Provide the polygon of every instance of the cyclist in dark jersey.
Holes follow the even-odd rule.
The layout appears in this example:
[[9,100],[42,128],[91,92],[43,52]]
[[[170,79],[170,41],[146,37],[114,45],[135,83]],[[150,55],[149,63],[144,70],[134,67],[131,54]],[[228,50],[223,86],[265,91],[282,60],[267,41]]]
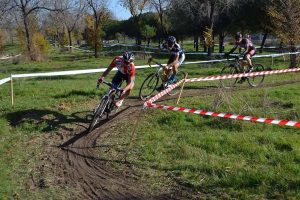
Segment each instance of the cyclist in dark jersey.
[[170,84],[174,83],[177,79],[176,75],[178,71],[178,69],[185,59],[185,55],[182,48],[180,46],[176,41],[176,38],[173,36],[168,36],[164,43],[159,46],[161,47],[159,48],[168,50],[170,53],[171,54],[167,64],[167,68],[171,70],[172,68],[173,73],[168,80],[169,85]]
[[241,33],[238,32],[235,37],[236,43],[235,47],[234,47],[227,53],[224,55],[228,57],[228,55],[234,52],[238,47],[243,48],[245,49],[244,53],[243,60],[247,61],[248,69],[249,67],[248,72],[250,71],[250,73],[253,69],[251,58],[256,54],[256,49],[253,44],[249,38],[243,38]]

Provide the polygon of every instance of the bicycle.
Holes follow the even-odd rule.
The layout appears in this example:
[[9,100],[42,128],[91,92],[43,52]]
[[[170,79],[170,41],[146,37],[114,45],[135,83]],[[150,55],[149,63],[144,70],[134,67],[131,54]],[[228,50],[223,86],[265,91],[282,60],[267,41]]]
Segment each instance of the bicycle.
[[[234,86],[237,83],[242,83],[246,81],[247,79],[248,84],[252,87],[256,87],[262,84],[264,80],[265,75],[256,75],[258,76],[244,77],[239,78],[239,77],[231,79],[220,79],[220,80],[222,87],[226,88],[230,88]],[[250,71],[245,71],[244,66],[238,61],[240,60],[239,56],[233,56],[235,60],[234,63],[224,67],[223,68],[221,71],[221,76],[228,75],[238,74],[241,73],[246,73]],[[263,65],[256,63],[254,64],[253,65],[253,70],[252,68],[251,72],[260,72],[264,71],[264,69]]]
[[[123,90],[119,87],[117,87],[113,84],[109,82],[103,81],[103,83],[110,87],[106,94],[102,97],[100,102],[96,107],[93,112],[93,118],[89,126],[89,132],[91,132],[95,126],[103,116],[105,112],[106,114],[106,118],[109,119],[109,116],[116,106],[115,105],[115,100],[119,98],[120,97]],[[97,90],[99,87],[99,85],[97,85]]]
[[[171,84],[167,82],[169,78],[172,74],[172,70],[163,65],[156,61],[154,61],[151,57],[148,61],[149,66],[151,67],[151,62],[153,62],[159,66],[158,70],[156,72],[149,74],[142,84],[139,93],[139,97],[144,101],[151,97],[155,91],[159,92],[165,89],[170,85],[175,84],[179,81],[185,78],[185,73],[181,71],[178,71],[176,75],[177,79],[173,82]],[[176,88],[169,92],[168,91],[168,95],[173,96],[179,93],[179,88]],[[168,70],[170,70],[170,72],[167,76],[166,74]]]

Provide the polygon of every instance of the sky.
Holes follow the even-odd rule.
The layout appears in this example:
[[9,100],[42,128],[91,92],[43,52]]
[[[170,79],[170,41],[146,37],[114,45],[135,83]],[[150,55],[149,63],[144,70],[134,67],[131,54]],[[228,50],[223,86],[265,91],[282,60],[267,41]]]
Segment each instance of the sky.
[[113,13],[116,18],[120,20],[124,20],[130,18],[131,15],[130,12],[123,7],[121,6],[120,1],[121,0],[110,0],[108,3],[109,8]]

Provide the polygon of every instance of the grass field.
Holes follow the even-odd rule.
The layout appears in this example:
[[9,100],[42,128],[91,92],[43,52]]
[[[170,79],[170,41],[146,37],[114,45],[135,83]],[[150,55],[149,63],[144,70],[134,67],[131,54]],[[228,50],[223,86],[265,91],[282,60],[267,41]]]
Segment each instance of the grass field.
[[[300,199],[300,147],[299,138],[300,130],[294,128],[213,118],[205,118],[187,114],[154,110],[147,110],[146,114],[138,125],[136,138],[129,154],[129,161],[136,166],[135,170],[154,190],[159,187],[166,187],[175,183],[186,186],[199,193],[200,197],[211,199],[229,198],[248,199]],[[95,91],[95,84],[99,74],[82,75],[44,78],[15,79],[14,83],[15,95],[15,107],[10,106],[10,84],[0,85],[0,155],[0,192],[0,199],[18,198],[23,199],[45,199],[63,197],[67,199],[73,188],[60,188],[53,186],[40,189],[31,189],[28,182],[37,164],[38,157],[43,151],[43,143],[42,139],[44,134],[52,134],[61,127],[72,127],[77,122],[85,118],[84,113],[89,112],[99,96],[105,90]],[[240,87],[247,90],[223,93],[200,95],[203,87],[219,87],[219,81],[187,84],[185,89],[199,89],[199,96],[182,98],[180,106],[191,108],[204,109],[214,111],[236,113],[260,117],[270,117],[300,121],[300,103],[299,98],[300,92],[300,77],[297,73],[270,76],[266,77],[264,84],[276,84],[276,87],[258,88],[248,90],[248,86],[244,84]],[[60,53],[56,50],[52,50],[48,61],[42,63],[21,61],[17,64],[7,61],[0,63],[1,78],[7,77],[12,73],[28,73],[44,71],[56,71],[76,69],[85,69],[106,67],[114,56],[103,57],[96,59],[76,51],[72,54]],[[207,64],[205,65],[187,65],[181,68],[192,77],[198,77],[219,74],[222,64]],[[140,86],[144,78],[155,69],[137,70],[136,86],[131,96],[136,98]],[[117,149],[127,148],[121,145],[130,138],[130,134],[121,134],[107,142],[115,144]],[[281,57],[275,59],[273,69],[287,68],[289,62]],[[256,59],[265,66],[271,66],[271,59]],[[146,64],[146,60],[138,55],[136,65]],[[162,103],[174,105],[175,100],[169,100]],[[105,156],[112,158],[120,155],[112,155],[108,152]],[[159,60],[164,63],[167,58],[160,56]],[[46,115],[50,118],[46,120],[39,120]],[[120,129],[120,133],[126,133],[125,129]],[[286,85],[285,81],[295,81]],[[197,56],[190,59],[197,60]],[[114,166],[119,169],[123,166]]]

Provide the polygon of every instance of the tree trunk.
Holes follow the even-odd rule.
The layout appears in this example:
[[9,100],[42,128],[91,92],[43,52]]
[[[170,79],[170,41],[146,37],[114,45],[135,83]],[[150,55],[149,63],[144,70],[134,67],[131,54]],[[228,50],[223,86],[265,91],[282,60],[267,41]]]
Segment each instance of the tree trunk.
[[[295,54],[291,54],[290,57],[290,64],[289,68],[296,68],[297,66],[297,55]],[[291,53],[293,53],[297,51],[297,49],[294,43],[292,41],[291,44]]]
[[267,38],[268,33],[267,30],[264,34],[261,44],[261,46],[259,52],[262,53],[263,52],[263,48],[265,44],[265,42]]
[[[212,57],[212,53],[214,52],[214,43],[213,44],[209,44],[209,46],[208,46],[208,52],[207,52],[207,56],[210,58]],[[213,37],[213,36],[212,36]],[[213,39],[214,39],[214,38]]]
[[93,30],[95,31],[94,35],[95,33],[94,37],[95,35],[94,40],[94,57],[97,58],[98,58],[98,38],[97,29]]
[[23,14],[23,21],[25,29],[26,44],[27,48],[28,54],[31,60],[34,60],[31,50],[31,41],[30,37],[29,28],[28,19],[26,14]]
[[97,41],[95,41],[94,48],[94,57],[97,58],[98,58],[98,48]]
[[9,35],[10,33],[10,42],[13,46],[14,42],[14,37],[13,39],[14,35],[13,37],[13,32],[10,28]]
[[199,37],[197,33],[194,37],[194,48],[196,48],[196,52],[200,51],[199,50]]
[[211,47],[208,47],[208,50],[207,55],[210,59],[211,58],[213,51],[213,47],[209,46]]
[[224,44],[225,34],[224,33],[220,33],[219,36],[219,53],[223,53],[224,51]]
[[207,46],[205,38],[203,41],[203,52],[207,52]]
[[71,31],[68,31],[69,43],[69,47],[70,45],[69,50],[71,53],[72,51],[72,40]]

